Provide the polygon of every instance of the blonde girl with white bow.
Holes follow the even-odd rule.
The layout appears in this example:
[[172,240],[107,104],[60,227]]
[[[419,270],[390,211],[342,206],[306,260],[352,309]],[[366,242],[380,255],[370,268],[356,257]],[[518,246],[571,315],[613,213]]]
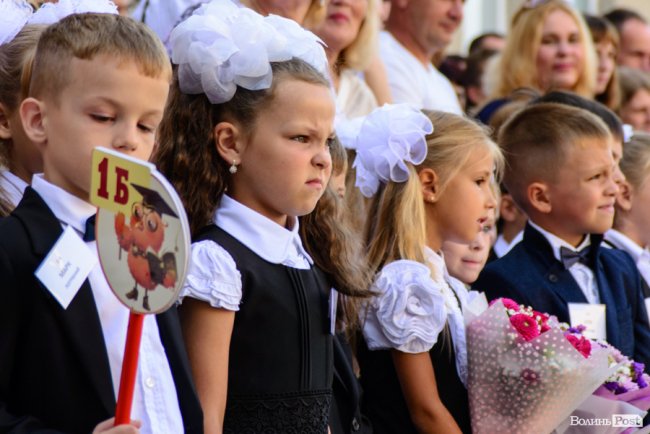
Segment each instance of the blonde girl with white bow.
[[383,115],[370,114],[359,134],[357,171],[362,192],[373,197],[366,231],[370,266],[377,272],[372,290],[378,294],[368,306],[363,331],[366,346],[360,350],[361,377],[367,413],[377,433],[448,433],[471,432],[466,388],[467,356],[462,307],[469,294],[461,283],[448,275],[440,247],[445,240],[468,244],[476,237],[496,204],[490,185],[496,169],[502,167],[502,155],[496,144],[490,140],[485,130],[470,120],[448,113],[424,111],[424,114],[402,106],[388,110],[385,105]]

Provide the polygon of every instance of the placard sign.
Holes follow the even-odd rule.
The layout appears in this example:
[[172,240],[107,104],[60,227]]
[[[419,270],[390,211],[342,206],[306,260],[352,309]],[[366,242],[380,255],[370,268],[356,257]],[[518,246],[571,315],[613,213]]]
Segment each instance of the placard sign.
[[106,148],[95,148],[92,158],[91,202],[98,207],[95,226],[98,254],[102,269],[112,290],[119,300],[131,310],[116,413],[116,425],[130,423],[130,415],[144,315],[163,312],[175,303],[186,275],[190,248],[189,224],[181,201],[171,184],[149,163],[132,158]]

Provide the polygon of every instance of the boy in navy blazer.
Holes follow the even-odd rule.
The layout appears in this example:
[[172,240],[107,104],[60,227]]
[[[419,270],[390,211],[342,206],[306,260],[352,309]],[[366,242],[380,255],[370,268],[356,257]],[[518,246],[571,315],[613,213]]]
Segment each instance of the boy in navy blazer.
[[502,258],[487,265],[473,286],[484,291],[489,299],[507,297],[540,311],[557,316],[560,321],[570,322],[568,303],[605,304],[606,339],[625,354],[647,364],[650,360],[650,334],[638,273],[632,260],[625,253],[601,247],[602,235],[613,223],[615,197],[618,190],[613,177],[614,165],[611,148],[611,136],[604,123],[588,111],[560,104],[542,103],[526,108],[514,115],[501,130],[499,140],[506,156],[505,183],[516,202],[529,217],[523,240]]
[[[138,433],[140,422],[114,427],[110,419],[114,414],[129,311],[112,293],[98,263],[88,273],[81,286],[73,288],[72,298],[62,302],[61,285],[50,285],[37,279],[35,272],[64,231],[78,243],[76,248],[62,253],[73,265],[82,257],[98,256],[93,231],[87,223],[96,211],[89,201],[92,148],[105,146],[136,158],[147,160],[153,150],[155,130],[162,117],[172,72],[164,47],[145,26],[128,18],[106,14],[84,14],[70,16],[45,30],[36,49],[28,97],[21,103],[20,114],[25,133],[38,147],[44,159],[44,173],[35,177],[15,211],[0,222],[0,388],[0,432],[87,433],[91,432]],[[151,433],[202,433],[202,414],[192,381],[175,308],[162,314],[145,317],[132,415],[141,421],[141,431]]]

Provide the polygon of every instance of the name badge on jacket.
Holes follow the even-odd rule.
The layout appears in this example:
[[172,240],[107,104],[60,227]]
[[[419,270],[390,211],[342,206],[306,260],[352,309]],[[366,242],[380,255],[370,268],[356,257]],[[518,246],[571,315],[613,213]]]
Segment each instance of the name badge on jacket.
[[569,314],[571,326],[585,325],[586,329],[583,334],[588,338],[593,339],[599,339],[606,340],[606,306],[602,304],[574,303],[568,303]]
[[67,308],[97,262],[97,257],[75,231],[72,227],[67,226],[43,261],[35,271],[35,275],[61,305],[65,310]]

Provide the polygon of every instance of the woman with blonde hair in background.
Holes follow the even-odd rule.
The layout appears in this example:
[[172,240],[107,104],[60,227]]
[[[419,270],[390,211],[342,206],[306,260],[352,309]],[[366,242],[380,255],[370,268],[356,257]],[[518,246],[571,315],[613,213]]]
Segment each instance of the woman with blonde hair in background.
[[591,99],[595,93],[596,69],[595,53],[591,36],[580,13],[562,0],[530,1],[525,3],[514,16],[504,50],[494,66],[496,82],[492,94],[493,99],[506,97],[517,89],[527,87],[544,93],[550,90],[569,90]]

